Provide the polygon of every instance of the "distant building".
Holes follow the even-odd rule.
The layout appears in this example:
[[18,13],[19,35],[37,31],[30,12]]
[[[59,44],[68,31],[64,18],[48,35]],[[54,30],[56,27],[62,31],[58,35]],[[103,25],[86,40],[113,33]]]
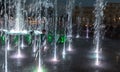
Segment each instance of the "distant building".
[[94,8],[92,7],[82,7],[83,9],[81,17],[82,22],[80,23],[85,24],[87,24],[92,25],[94,22],[94,12],[93,14]]
[[[103,23],[106,25],[120,25],[120,3],[109,3],[105,6],[104,11],[104,18]],[[78,16],[81,17],[81,21],[82,25],[84,25],[88,23],[91,25],[93,25],[94,21],[95,20],[93,10],[94,12],[94,7],[80,7],[76,6],[73,11],[73,23],[77,23],[77,19],[76,19]]]
[[120,25],[120,3],[108,3],[105,8],[104,11],[104,16],[105,14],[104,18],[104,22],[105,24],[116,25]]

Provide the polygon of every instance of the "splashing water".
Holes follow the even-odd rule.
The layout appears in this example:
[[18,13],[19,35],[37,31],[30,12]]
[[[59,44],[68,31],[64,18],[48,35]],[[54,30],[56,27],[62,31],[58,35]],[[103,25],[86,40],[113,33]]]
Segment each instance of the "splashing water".
[[80,29],[81,19],[80,17],[77,17],[77,22],[78,22],[77,26],[78,24],[77,29],[77,34],[76,38],[79,38],[80,36],[79,31],[80,33]]
[[19,31],[23,30],[24,22],[23,23],[23,18],[21,12],[21,0],[18,0],[16,4],[17,5],[16,8],[16,14],[15,27],[14,29],[18,31]]
[[[5,48],[5,72],[8,72],[8,55],[7,48]],[[7,23],[7,19],[6,8],[6,0],[5,1],[4,5],[5,7],[5,16],[4,14],[5,18],[5,30],[6,28]],[[7,42],[7,40],[4,41]],[[5,36],[7,36],[6,34]]]
[[69,4],[65,7],[67,8],[66,11],[68,15],[68,23],[67,26],[68,24],[67,28],[68,32],[67,33],[67,37],[72,37],[72,12],[74,5],[75,1],[73,0],[69,0],[68,3]]
[[32,71],[35,72],[48,72],[46,68],[42,66],[36,68]]
[[11,50],[10,43],[8,40],[7,45],[7,50],[10,51]]
[[25,58],[25,56],[20,49],[19,47],[17,51],[17,52],[12,55],[11,58],[16,59],[21,59]]
[[57,37],[56,39],[57,35],[57,23],[58,19],[57,16],[58,18],[57,13],[57,0],[55,0],[54,5],[55,3],[55,34],[54,38],[55,36],[54,40],[55,38],[54,43],[54,52],[53,59],[51,59],[55,62],[58,61],[57,56]]
[[42,63],[41,54],[41,35],[40,37],[38,47],[39,48],[38,51],[39,55],[38,56],[38,72],[42,72],[41,69],[42,65],[41,67]]
[[73,50],[71,42],[69,42],[67,51],[72,52]]
[[[6,26],[10,23],[7,24],[7,20],[9,20],[9,17],[10,13],[7,15],[5,11],[5,27],[8,31],[9,29],[15,33],[19,33],[22,32],[26,33],[26,28],[27,28],[25,24],[25,21],[23,20],[27,20],[24,18],[30,17],[38,23],[35,26],[34,24],[32,29],[32,25],[28,26],[29,27],[31,28],[28,30],[34,30],[34,31],[36,30],[35,34],[40,34],[39,30],[40,32],[44,27],[48,32],[48,28],[47,27],[49,22],[46,21],[50,18],[49,17],[47,12],[47,8],[49,8],[49,6],[53,7],[52,4],[49,4],[49,0],[44,0],[43,7],[44,5],[46,9],[45,10],[45,19],[44,17],[46,24],[45,22],[45,26],[43,26],[41,22],[42,18],[41,13],[41,0],[32,0],[35,1],[28,12],[26,10],[26,15],[23,14],[24,10],[25,10],[23,6],[25,5],[23,3],[22,5],[22,0],[13,0],[14,2],[14,7],[15,5],[14,11],[15,9],[15,15],[13,15],[13,18],[15,18],[15,22],[12,28],[8,26]],[[94,11],[96,19],[94,25],[95,30],[94,35],[95,35],[94,38],[95,38],[94,40],[96,56],[95,65],[99,65],[100,63],[99,56],[100,58],[99,53],[101,52],[99,52],[101,44],[100,40],[101,36],[100,31],[101,31],[101,27],[103,16],[103,10],[104,6],[103,1],[105,0],[96,0],[95,11]],[[66,8],[68,9],[66,11],[68,15],[67,25],[66,23],[67,30],[68,32],[67,31],[68,41],[68,48],[67,50],[71,52],[72,50],[73,52],[72,45],[72,10],[74,6],[73,7],[74,1],[75,0],[69,0],[69,3],[68,3]],[[38,68],[36,72],[43,72],[42,60],[41,53],[41,40],[39,39],[40,41],[36,40],[38,39],[38,36],[36,35],[33,42],[34,42],[33,45],[34,46],[33,49],[33,53],[36,53],[36,55],[35,55],[37,59],[37,68]],[[54,27],[55,27],[53,31],[54,33],[54,44],[53,55],[54,53],[52,61],[55,62],[59,61],[58,60],[57,53],[57,37],[56,39],[57,35],[57,23],[58,19],[56,18],[58,18],[57,11],[57,0],[55,0],[55,18],[51,24],[55,26],[51,26]],[[15,56],[17,58],[22,58],[23,56],[22,57],[22,53],[21,47],[25,47],[24,46],[24,41],[22,37],[22,40],[21,40],[17,40],[20,41],[19,44],[18,43],[19,48],[18,46],[17,52]],[[5,72],[8,72],[8,67],[7,69],[8,62],[7,64],[8,59],[7,61],[8,56],[7,52],[7,48],[5,48]],[[65,42],[64,43],[63,49],[62,53],[64,59],[66,54]],[[7,41],[7,38],[6,41],[8,48],[10,47],[9,42],[7,42],[9,39],[9,37]],[[88,38],[89,34],[88,36],[89,29],[88,31],[88,27],[86,33],[87,31],[86,37]],[[50,35],[49,39],[52,40],[52,38]],[[20,43],[22,41],[22,45]],[[5,10],[7,10],[6,8]],[[20,48],[20,44],[21,46]],[[11,12],[11,9],[10,10]],[[53,23],[55,24],[52,24]],[[78,27],[79,29],[79,26]],[[66,33],[66,30],[65,31]]]
[[64,21],[64,19],[62,19],[62,23],[64,24],[64,36],[65,36],[63,41],[63,45],[62,58],[65,59],[66,57],[66,39],[65,41],[66,33],[66,27]]
[[66,9],[68,16],[68,22],[67,26],[68,24],[67,29],[68,32],[67,33],[68,40],[69,46],[68,44],[69,48],[68,46],[68,51],[71,51],[71,46],[70,48],[72,41],[72,12],[73,6],[75,2],[74,0],[69,0],[67,8],[67,11]]
[[8,55],[7,48],[5,48],[5,72],[8,72],[8,60],[7,62],[8,58]]
[[20,37],[21,36],[18,36],[18,40],[17,47],[18,45],[16,53],[14,53],[11,57],[11,58],[16,59],[21,59],[25,58],[25,56],[21,50],[21,45],[20,40],[21,42]]
[[101,29],[103,28],[101,28],[103,17],[103,12],[104,4],[104,0],[96,0],[95,8],[94,12],[95,16],[94,29],[95,29],[94,34],[94,43],[93,41],[95,49],[96,57],[95,65],[99,65],[99,51],[101,47],[101,40],[100,42],[101,34]]
[[78,17],[77,18],[77,33],[76,38],[80,38],[81,36],[81,32],[80,32],[82,28],[81,27],[81,22],[82,12],[81,3],[79,3],[79,8],[80,6],[81,11]]
[[[28,34],[28,31],[31,30],[35,30],[33,31],[37,30],[37,34],[39,32],[38,36],[39,35],[41,34],[40,30],[41,31],[43,27],[39,21],[40,20],[41,22],[41,2],[43,1],[39,0],[35,1],[35,4],[33,6],[33,10],[29,11],[25,10],[25,6],[24,8],[26,0],[4,0],[4,4],[5,8],[4,6],[5,9],[2,10],[5,11],[4,16],[5,24],[4,22],[4,27],[1,28],[1,29],[5,28],[6,31],[5,36],[6,40],[5,38],[5,68],[4,68],[5,70],[3,71],[8,72],[8,50],[11,49],[9,48],[14,46],[10,46],[13,44],[9,42],[11,42],[11,35],[20,36],[17,38],[15,38],[15,40],[17,39],[17,41],[15,45],[18,47],[16,51],[16,49],[14,50],[17,52],[13,53],[13,55],[9,55],[12,57],[10,58],[17,59],[23,59],[25,57],[23,53],[22,49],[24,50],[25,45],[26,46],[24,41],[24,37],[23,33]],[[42,72],[39,69],[41,69],[42,66],[41,61],[41,44],[40,46],[41,42],[41,39],[39,39],[40,41],[37,40],[37,38],[33,39],[35,40],[34,47],[34,52],[38,51],[37,61],[38,61],[37,63],[39,64],[38,67],[38,72]],[[26,20],[29,16],[39,23],[40,24],[38,24],[33,27],[33,29],[31,28],[30,27],[27,31],[27,29],[30,25],[29,24],[27,28],[26,26],[28,25],[26,25],[28,22]],[[46,4],[43,6],[46,6],[46,8],[49,8],[50,5],[52,8],[52,4]],[[8,3],[9,8],[8,6],[8,10],[6,6]],[[55,22],[57,26],[57,19],[56,22]],[[49,23],[46,23],[46,27],[47,25]],[[31,44],[31,41],[28,43]],[[55,56],[56,54],[56,53],[55,51]],[[45,0],[47,1],[49,0]],[[56,17],[57,18],[57,14]],[[13,22],[12,20],[13,18]],[[22,39],[21,37],[22,35]],[[41,38],[40,36],[39,38]],[[14,41],[14,39],[12,40]],[[54,47],[56,48],[56,46]],[[56,51],[56,49],[54,50]],[[55,30],[56,32],[56,29]],[[55,35],[56,37],[56,34]],[[36,35],[35,36],[36,38]]]
[[26,46],[24,42],[24,38],[23,35],[21,39],[21,44],[20,46],[23,50],[25,46],[26,48]]
[[[15,0],[17,1],[14,1],[15,11],[15,16],[13,14],[13,19],[15,17],[15,21],[13,26],[12,24],[12,28],[11,26],[10,31],[7,32],[10,33],[27,33],[27,31],[25,29],[24,14],[23,16],[24,8],[21,6],[24,6],[25,2],[24,1],[19,0]],[[9,25],[8,30],[11,24],[9,21],[9,24],[8,27]],[[10,14],[8,12],[9,18],[10,16]],[[9,12],[13,9],[10,10],[9,8]],[[23,4],[20,3],[24,2]],[[11,19],[9,19],[10,22]],[[10,7],[12,7],[11,5]]]
[[88,40],[89,36],[89,19],[87,19],[86,30],[86,37]]

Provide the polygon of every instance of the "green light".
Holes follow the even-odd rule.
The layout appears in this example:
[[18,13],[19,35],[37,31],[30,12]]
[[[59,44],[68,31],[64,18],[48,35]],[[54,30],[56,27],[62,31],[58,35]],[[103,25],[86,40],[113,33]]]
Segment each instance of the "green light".
[[5,44],[5,36],[3,34],[1,37],[0,35],[0,40],[2,44]]
[[62,43],[66,42],[66,37],[67,36],[63,35],[59,37],[58,42],[58,43]]
[[36,68],[35,69],[33,72],[48,72],[46,68],[45,67],[41,67],[40,70],[38,67]]
[[18,42],[18,37],[19,39],[18,35],[14,37],[13,41],[16,45]]
[[28,44],[30,44],[32,41],[32,36],[29,34],[25,36],[25,39]]
[[48,38],[47,39],[50,44],[53,40],[53,36],[50,34],[48,34]]

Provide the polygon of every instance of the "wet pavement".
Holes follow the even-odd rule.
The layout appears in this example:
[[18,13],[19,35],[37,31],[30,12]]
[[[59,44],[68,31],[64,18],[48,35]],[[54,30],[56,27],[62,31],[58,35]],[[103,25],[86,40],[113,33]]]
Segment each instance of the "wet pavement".
[[100,63],[98,64],[100,65],[97,65],[95,64],[97,59],[96,54],[94,51],[94,47],[91,41],[92,40],[88,40],[80,39],[82,40],[77,40],[77,43],[74,45],[76,49],[77,50],[72,59],[73,59],[73,62],[71,66],[70,71],[75,72],[82,72],[80,71],[85,72],[120,72],[120,54],[119,56],[120,50],[120,45],[119,47],[120,41],[118,40],[111,40],[107,39],[100,42],[102,43],[101,46],[99,54],[98,52],[99,56],[99,59],[98,59]]
[[[47,72],[120,72],[120,40],[117,40],[105,39],[101,41],[101,48],[99,49],[99,53],[96,53],[95,50],[92,39],[88,39],[80,38],[78,39],[73,39],[72,45],[73,51],[71,52],[67,52],[66,56],[67,57],[63,59],[61,54],[63,47],[62,49],[62,45],[59,45],[58,48],[58,55],[59,61],[56,63],[50,62],[49,59],[52,55],[52,48],[48,50],[47,54],[43,52],[42,57],[42,64],[47,70]],[[37,63],[36,62],[34,58],[30,53],[31,48],[28,49],[28,46],[25,50],[27,56],[28,57],[23,60],[16,60],[8,58],[8,72],[37,72],[32,70],[34,70]],[[0,53],[1,57],[0,64],[1,67],[0,68],[1,71],[0,72],[4,72],[4,54],[5,53]],[[96,64],[96,61],[100,62],[98,63],[100,64]],[[67,49],[67,44],[66,47]],[[2,52],[2,48],[1,51]],[[13,51],[12,53],[14,53]],[[20,62],[22,63],[19,63]]]

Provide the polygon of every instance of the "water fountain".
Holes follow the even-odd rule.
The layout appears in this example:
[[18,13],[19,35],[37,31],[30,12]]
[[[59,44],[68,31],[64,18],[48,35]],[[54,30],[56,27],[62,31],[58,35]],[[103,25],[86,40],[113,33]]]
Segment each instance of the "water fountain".
[[54,29],[55,27],[54,32],[54,48],[53,52],[54,50],[53,54],[54,52],[52,61],[57,62],[58,61],[57,52],[57,27],[58,21],[58,17],[57,13],[58,15],[57,11],[58,13],[57,9],[58,11],[57,6],[57,0],[54,1],[55,9],[55,16]]
[[68,6],[67,4],[66,9],[67,7],[66,12],[68,16],[68,20],[66,21],[68,21],[67,26],[68,24],[67,28],[68,32],[67,33],[67,37],[72,37],[72,12],[74,4],[75,1],[73,0],[69,0],[68,2]]
[[[5,22],[4,20],[4,25],[5,26],[1,27],[1,30],[4,30],[1,32],[5,32],[5,64],[4,62],[5,67],[4,70],[5,68],[4,72],[8,72],[10,70],[11,72],[11,70],[8,65],[9,65],[9,62],[7,61],[12,60],[17,60],[17,63],[20,64],[20,65],[17,66],[21,66],[20,62],[23,59],[27,58],[26,53],[22,52],[25,50],[26,50],[25,39],[24,37],[27,37],[28,39],[27,44],[31,44],[31,38],[34,37],[35,37],[34,41],[36,42],[32,44],[34,45],[35,47],[36,45],[36,49],[37,50],[33,49],[33,55],[35,51],[36,54],[38,53],[38,55],[36,55],[37,57],[38,60],[35,61],[38,61],[39,65],[38,63],[39,70],[41,66],[41,38],[40,34],[41,36],[42,25],[41,28],[38,24],[38,28],[31,34],[33,35],[30,35],[32,29],[31,28],[31,27],[32,26],[25,24],[30,22],[27,21],[26,23],[26,20],[28,17],[27,13],[28,13],[24,6],[25,6],[25,0],[24,1],[18,0],[14,0],[16,1],[12,0],[10,3],[10,0],[8,1],[5,0],[4,2],[5,12],[4,16]],[[37,19],[42,16],[40,15],[38,16],[36,16],[35,19]],[[14,10],[13,12],[16,14],[11,14],[11,11]],[[8,7],[10,9],[7,9],[7,4],[7,2],[9,6]],[[41,5],[41,1],[39,1],[38,4]],[[11,19],[11,15],[13,19],[12,21]],[[25,12],[26,14],[26,15],[24,14]],[[2,29],[3,27],[5,29]],[[39,38],[39,40],[36,39]],[[35,13],[38,11],[34,12]],[[10,22],[13,21],[12,23]],[[28,28],[25,27],[27,26]],[[29,35],[31,36],[26,36]],[[9,56],[8,54],[9,52]],[[40,7],[41,9],[41,6]],[[31,15],[32,17],[32,14]],[[27,46],[28,48],[28,45]]]
[[63,40],[63,47],[62,54],[62,58],[65,59],[66,57],[66,36],[67,38],[66,32],[66,28],[65,23],[63,18],[62,21],[64,28],[64,33],[63,34],[64,36],[62,42]]
[[81,18],[79,17],[77,17],[77,33],[76,38],[80,38],[80,30]]
[[68,17],[67,23],[68,21],[67,26],[67,35],[69,45],[68,43],[68,49],[66,50],[71,51],[72,51],[71,42],[72,44],[72,12],[74,4],[75,1],[73,0],[69,0],[68,3],[67,8],[66,6],[67,9],[66,10]]
[[95,65],[97,65],[97,67],[100,63],[99,59],[100,59],[99,55],[101,46],[101,30],[102,28],[101,27],[103,19],[103,14],[104,16],[103,12],[104,4],[104,0],[96,0],[95,8],[94,12],[95,16],[94,29],[95,29],[94,34],[94,41],[93,41],[96,55]]
[[76,17],[77,19],[77,33],[76,38],[80,38],[81,36],[81,32],[80,34],[81,28],[81,21],[82,13],[81,2],[79,5],[81,12],[80,10],[80,14]]
[[[12,59],[18,60],[18,62],[28,57],[34,58],[35,64],[34,62],[34,67],[35,65],[37,69],[36,72],[43,72],[44,65],[43,62],[43,55],[42,57],[43,50],[42,52],[43,46],[45,50],[49,42],[52,47],[50,48],[52,51],[52,63],[56,63],[60,60],[58,60],[59,52],[57,52],[61,49],[58,50],[57,46],[58,46],[57,42],[59,37],[57,32],[58,30],[58,7],[57,0],[54,1],[54,6],[51,4],[49,4],[50,0],[46,0],[42,1],[42,0],[33,1],[34,4],[30,4],[32,5],[26,9],[25,4],[27,2],[20,0],[13,0],[12,2],[5,0],[4,4],[5,8],[5,12],[4,16],[5,22],[3,27],[1,27],[1,29],[3,33],[5,32],[5,55],[5,61],[4,66],[5,64],[4,72],[9,72],[9,68],[12,71],[9,67],[9,59],[14,60]],[[62,50],[62,57],[64,60],[66,59],[67,49],[69,53],[70,52],[73,51],[72,44],[72,37],[73,39],[72,32],[72,11],[74,7],[74,0],[69,0],[67,4],[66,5],[66,12],[68,16],[67,21],[62,18],[63,29],[64,29],[62,40],[61,42],[63,46],[61,50]],[[94,41],[96,57],[95,64],[98,65],[99,65],[99,57],[101,42],[100,43],[101,33],[100,35],[102,21],[103,17],[103,11],[104,5],[103,1],[105,0],[96,0],[95,8],[94,12],[95,16],[94,30],[95,28],[94,37]],[[54,14],[53,17],[49,16],[47,8],[48,9],[49,7],[53,7]],[[81,18],[79,17],[78,17],[77,38],[80,37],[79,33],[81,21],[80,22]],[[89,26],[88,28],[89,21],[87,21],[86,38],[89,38]],[[11,21],[11,17],[10,15],[12,10],[16,10],[15,11],[12,17],[12,23]],[[10,7],[8,10],[8,15],[6,9],[8,8],[6,6],[8,2]],[[45,8],[43,11],[44,14],[42,14],[42,6],[45,6]],[[45,31],[44,37],[44,39],[41,34],[43,34]],[[26,48],[29,48],[30,52],[31,53],[27,52],[28,49]],[[47,43],[47,37],[45,36],[48,36],[48,41]],[[68,45],[68,47],[66,50],[66,46]],[[65,40],[66,36],[68,38]],[[13,8],[12,5],[11,5],[13,2]],[[12,52],[12,56],[11,54]],[[19,64],[18,66],[20,66]],[[26,54],[27,53],[29,54]]]
[[88,40],[89,36],[89,19],[87,19],[86,30],[86,37]]

